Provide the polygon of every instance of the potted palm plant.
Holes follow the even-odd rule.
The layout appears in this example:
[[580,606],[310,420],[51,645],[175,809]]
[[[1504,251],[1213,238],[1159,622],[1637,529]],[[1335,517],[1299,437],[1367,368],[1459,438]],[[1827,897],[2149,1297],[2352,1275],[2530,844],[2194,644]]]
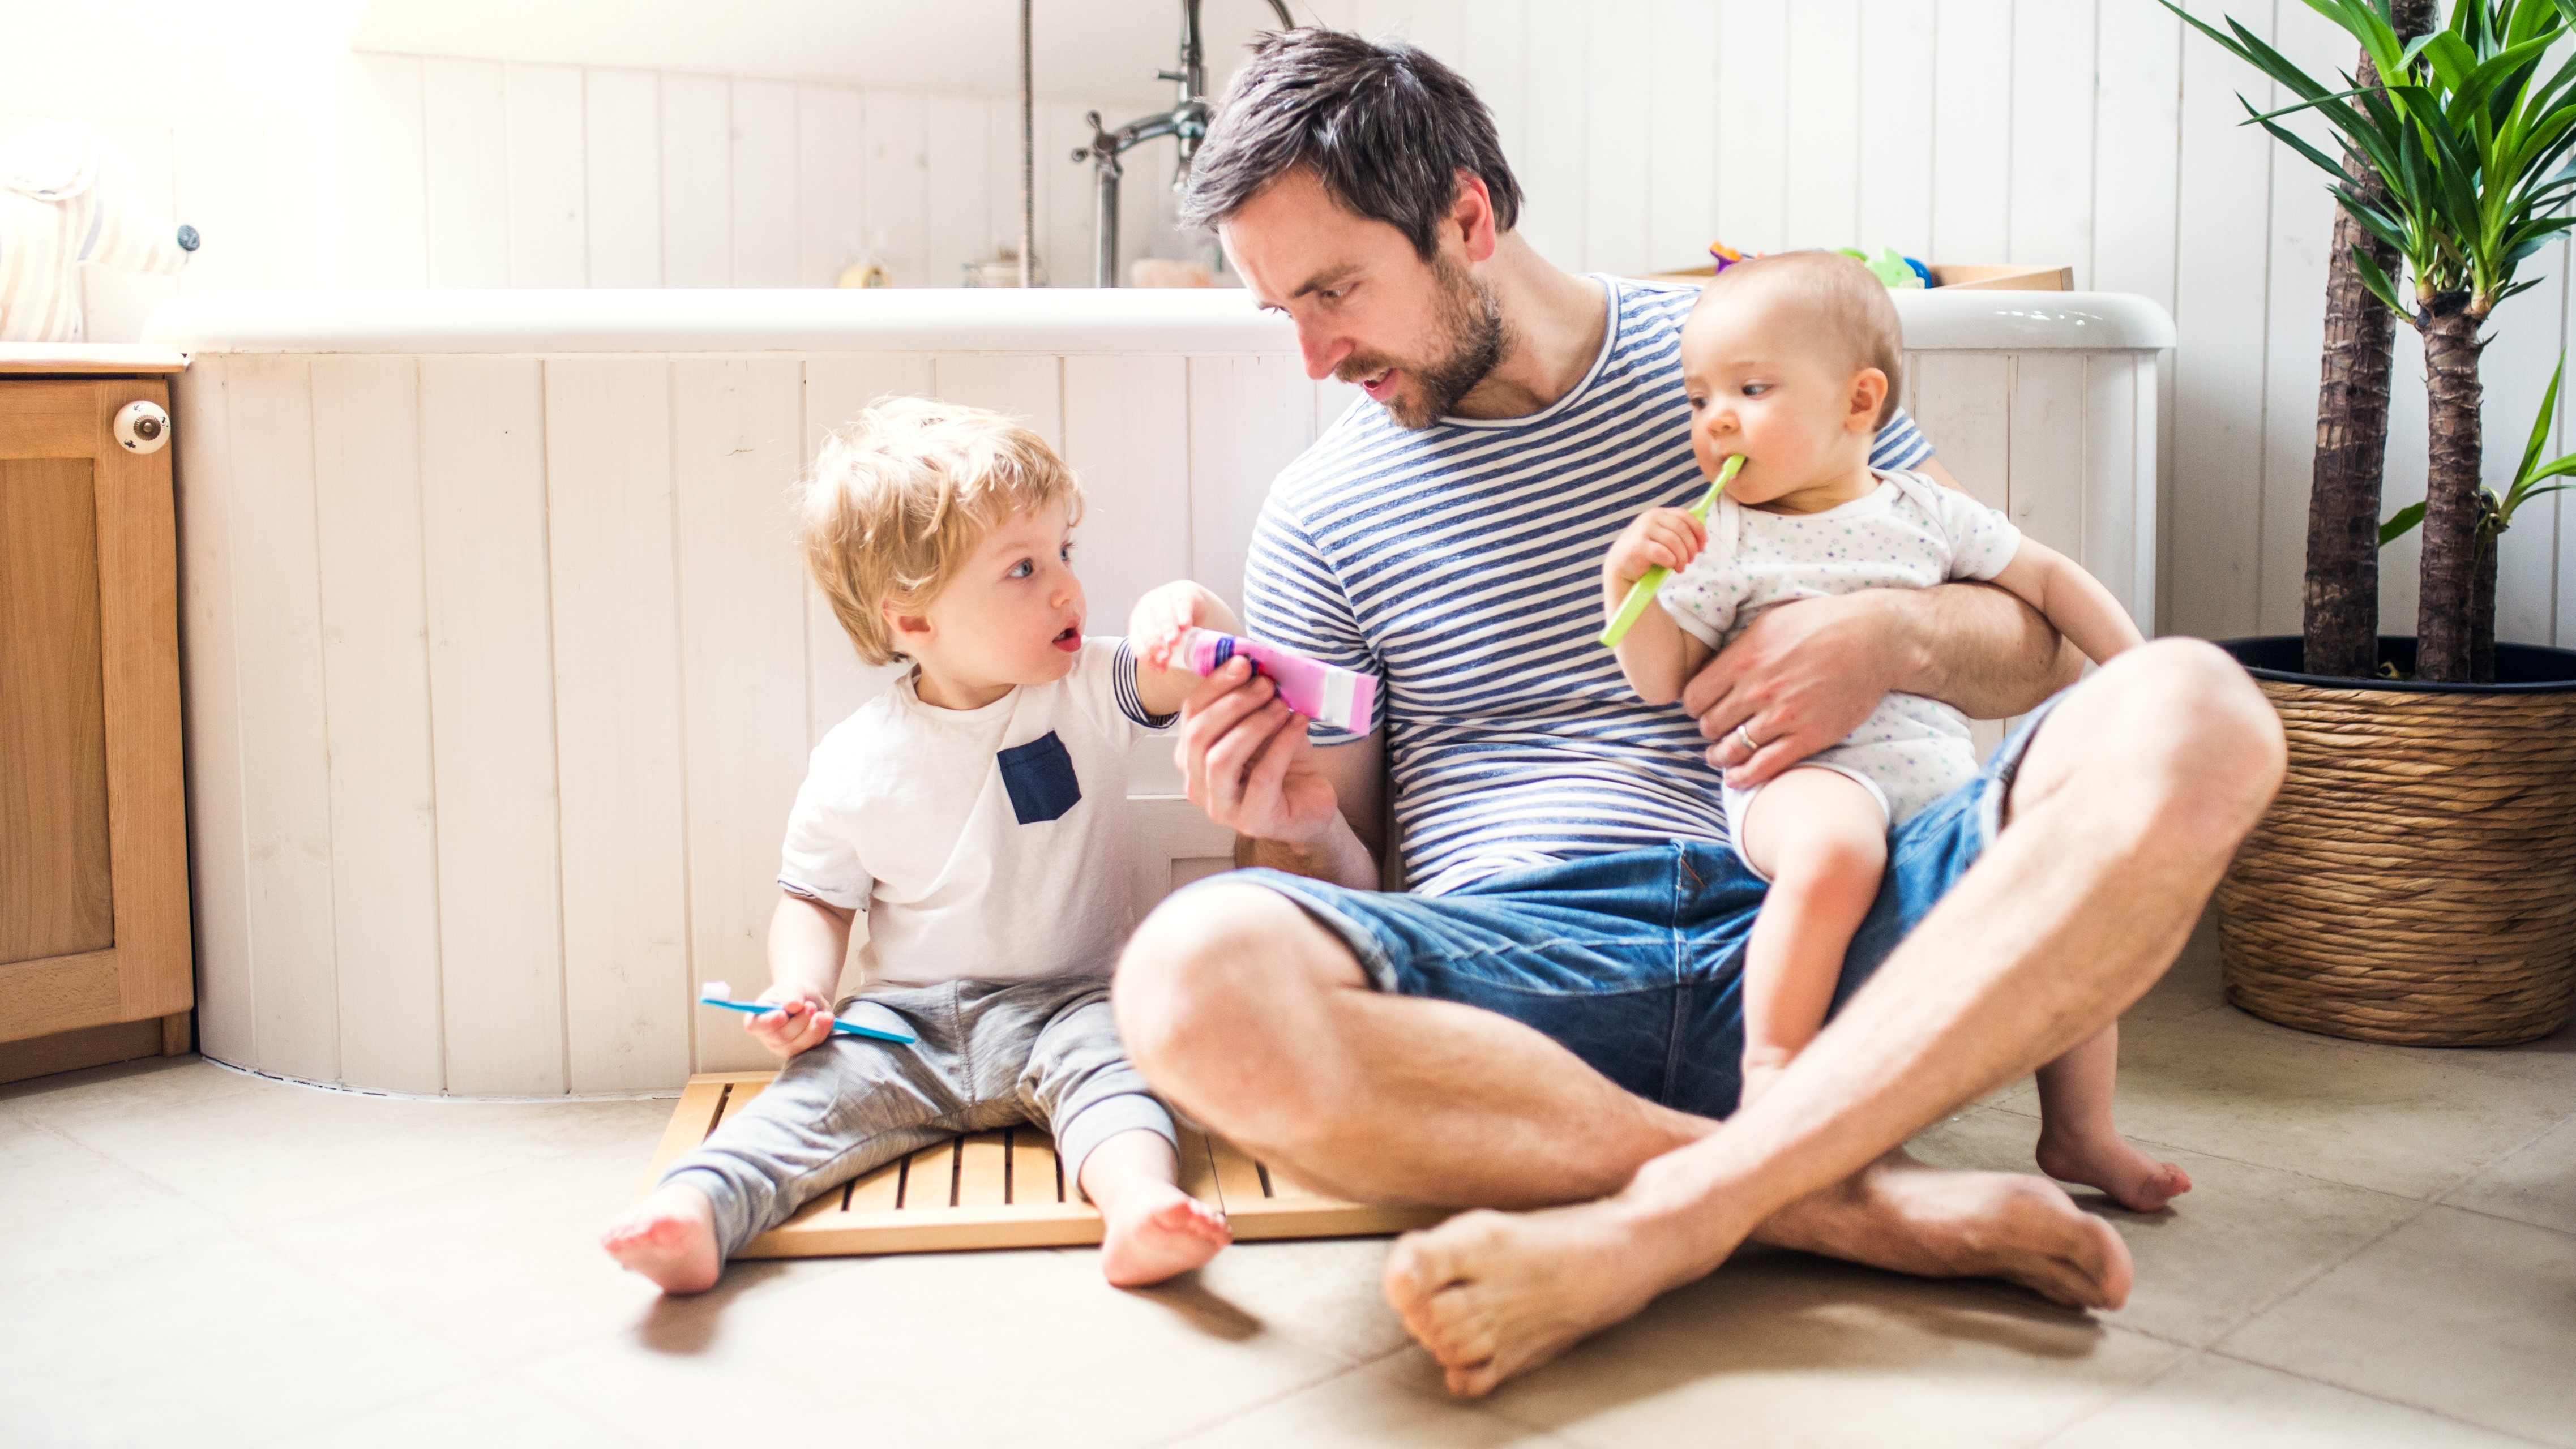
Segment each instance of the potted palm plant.
[[[2306,636],[2231,641],[2281,713],[2291,740],[2291,779],[2219,890],[2222,956],[2231,1001],[2277,1022],[2340,1035],[2415,1044],[2465,1045],[2529,1040],[2563,1026],[2576,999],[2576,652],[2494,643],[2495,543],[2522,503],[2563,486],[2576,458],[2543,461],[2556,383],[2512,481],[2500,492],[2482,484],[2480,351],[2497,305],[2538,283],[2517,273],[2543,244],[2575,225],[2576,61],[2559,54],[2576,30],[2576,0],[2461,0],[2438,29],[2428,5],[2372,0],[2306,0],[2357,39],[2362,61],[2335,86],[2315,79],[2232,19],[2225,30],[2182,17],[2296,97],[2294,105],[2248,117],[2327,173],[2352,234],[2338,257],[2389,319],[2416,327],[2424,342],[2430,447],[2427,499],[2376,528],[2378,459],[2352,456],[2384,445],[2384,411],[2375,431],[2322,415],[2317,499],[2313,500]],[[2419,525],[2423,532],[2419,617],[2413,638],[2377,635],[2375,547]],[[2345,154],[2334,158],[2284,123],[2304,111],[2332,125]],[[2370,485],[2360,512],[2352,479],[2364,461]],[[2331,351],[2324,404],[2340,406]]]

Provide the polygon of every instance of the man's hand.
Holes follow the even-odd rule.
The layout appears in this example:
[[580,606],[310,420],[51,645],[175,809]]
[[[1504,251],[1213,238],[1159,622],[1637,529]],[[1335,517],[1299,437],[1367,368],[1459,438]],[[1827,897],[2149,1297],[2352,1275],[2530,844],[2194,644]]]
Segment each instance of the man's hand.
[[1308,721],[1279,700],[1273,682],[1254,673],[1249,661],[1237,657],[1204,682],[1183,705],[1174,758],[1184,777],[1187,797],[1215,822],[1250,837],[1307,846],[1322,840],[1339,822],[1336,791],[1314,762],[1306,735]]
[[[1765,782],[1797,762],[1840,741],[1869,716],[1902,673],[1893,622],[1879,606],[1880,594],[1862,594],[1803,600],[1767,609],[1688,683],[1681,696],[1685,709],[1698,719],[1712,765],[1727,771],[1727,784],[1745,789]],[[1746,748],[1745,735],[1759,748]]]
[[832,1034],[833,1009],[830,1000],[804,985],[773,983],[754,1000],[775,1006],[776,1010],[744,1018],[744,1028],[770,1052],[784,1061],[819,1044]]

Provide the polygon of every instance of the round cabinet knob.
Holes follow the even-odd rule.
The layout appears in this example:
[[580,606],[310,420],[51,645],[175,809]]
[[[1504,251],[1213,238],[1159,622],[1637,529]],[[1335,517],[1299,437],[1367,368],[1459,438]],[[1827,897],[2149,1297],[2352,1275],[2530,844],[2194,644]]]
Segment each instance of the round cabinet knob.
[[172,423],[163,408],[150,401],[135,401],[124,406],[114,419],[114,432],[117,442],[129,452],[144,454],[157,452],[168,443]]

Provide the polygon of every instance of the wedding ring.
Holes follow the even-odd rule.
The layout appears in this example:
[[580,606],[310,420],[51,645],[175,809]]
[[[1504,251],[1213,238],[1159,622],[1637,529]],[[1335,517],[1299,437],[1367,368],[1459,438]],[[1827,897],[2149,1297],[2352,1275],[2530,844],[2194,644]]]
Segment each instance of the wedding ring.
[[1749,735],[1746,724],[1740,723],[1734,732],[1734,737],[1744,748],[1748,754],[1757,753],[1762,746]]

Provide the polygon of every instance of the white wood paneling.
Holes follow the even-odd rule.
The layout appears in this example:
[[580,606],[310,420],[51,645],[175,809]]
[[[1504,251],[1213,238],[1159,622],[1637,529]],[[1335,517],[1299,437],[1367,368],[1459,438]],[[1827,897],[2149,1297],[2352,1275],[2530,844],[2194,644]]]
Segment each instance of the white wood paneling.
[[497,287],[510,285],[510,262],[507,105],[504,67],[497,62],[434,58],[423,61],[424,150],[428,274],[431,287]]
[[1782,98],[1797,97],[1786,135],[1782,245],[1794,247],[1839,247],[1857,244],[1857,182],[1860,149],[1859,114],[1858,0],[1806,0],[1788,8],[1787,86]]
[[[687,797],[692,992],[706,979],[726,980],[747,997],[767,984],[766,933],[778,896],[775,881],[783,823],[803,775],[809,731],[803,590],[799,563],[789,545],[783,501],[801,466],[801,370],[795,358],[722,360],[689,358],[673,362],[682,678]],[[765,1060],[756,1043],[736,1031],[699,1035],[696,1070],[747,1069]]]
[[242,699],[233,536],[230,389],[237,362],[228,356],[199,357],[174,392],[175,435],[185,441],[174,463],[179,565],[180,631],[188,790],[189,857],[201,1051],[220,1060],[244,1063],[259,1061],[253,1018],[255,998],[248,915],[248,844],[244,810]]
[[[1710,0],[1653,0],[1647,17],[1647,151],[1648,267],[1656,271],[1705,265],[1715,228],[1715,180],[1718,164],[1715,9]],[[1510,137],[1505,137],[1506,156],[1512,154]]]
[[2042,2],[2014,6],[2011,69],[2010,209],[2005,261],[2073,264],[2079,289],[2091,286],[2094,186],[2095,4]]
[[[2220,635],[2251,631],[2258,618],[2268,241],[2260,219],[2268,214],[2276,142],[2246,126],[2234,92],[2241,85],[2256,105],[2268,103],[2269,87],[2253,85],[2241,65],[2205,43],[2185,46],[2178,216],[2181,235],[2192,239],[2191,264],[2180,269],[2174,310],[2181,358],[2173,497],[2171,593],[2165,602],[2170,626],[2183,632]],[[2268,33],[2268,19],[2259,11],[2245,19],[2250,29]]]
[[1719,144],[1724,148],[1716,175],[1715,238],[1742,252],[1775,250],[1784,245],[1789,127],[1787,89],[1778,81],[1788,68],[1788,8],[1761,0],[1719,0],[1717,74]]
[[509,285],[520,287],[579,287],[587,284],[587,202],[583,76],[577,67],[510,64],[505,73],[507,124],[507,223],[509,242]]
[[558,358],[545,364],[546,454],[556,712],[562,819],[563,938],[569,1088],[575,1092],[652,1090],[686,1076],[691,1058],[683,782],[670,363],[661,359]]
[[[923,103],[926,229],[925,252],[926,270],[917,285],[954,286],[961,284],[965,263],[994,255],[988,151],[988,107],[978,97],[934,94]],[[1131,190],[1152,185],[1143,153],[1134,155],[1127,184]]]
[[1539,2],[1525,9],[1529,54],[1550,57],[1548,62],[1525,66],[1524,81],[1528,113],[1525,149],[1514,162],[1527,199],[1527,213],[1520,229],[1537,252],[1564,267],[1579,268],[1584,265],[1589,197],[1586,167],[1589,152],[1586,72],[1589,32],[1580,8]]
[[421,487],[438,853],[441,957],[448,1091],[472,1094],[551,1094],[566,1091],[564,994],[559,910],[557,789],[540,365],[531,359],[446,356],[420,360]]
[[1937,255],[1926,260],[2003,259],[2009,244],[2011,161],[2013,128],[2011,73],[2013,0],[1937,0],[1935,24],[1935,86],[1932,246]]
[[416,364],[404,356],[319,358],[312,365],[312,423],[331,819],[331,859],[342,1079],[382,1089],[433,1094],[445,1085],[439,962],[438,871],[423,567]]
[[806,284],[799,270],[798,190],[800,185],[797,86],[782,82],[737,80],[732,83],[730,182],[731,285],[743,287],[782,287]]
[[659,85],[661,286],[712,287],[732,284],[731,89],[722,78],[665,75]]
[[348,58],[357,80],[343,91],[349,133],[346,160],[350,215],[350,276],[356,286],[396,288],[428,286],[423,63],[418,57],[357,54]]
[[933,383],[935,395],[948,402],[989,409],[1017,419],[1060,449],[1063,435],[1063,400],[1061,367],[1056,357],[1000,354],[965,354],[938,357],[934,362]]
[[331,823],[314,496],[312,398],[307,360],[274,356],[242,360],[230,377],[233,474],[231,512],[235,539],[257,539],[256,564],[235,572],[236,666],[245,710],[240,722],[250,955],[255,983],[255,1039],[260,1059],[280,1074],[322,1082],[339,1078],[337,976],[332,922]]
[[1314,435],[1314,394],[1295,358],[1281,355],[1241,357],[1195,357],[1189,360],[1191,543],[1191,576],[1240,610],[1243,560],[1266,492],[1266,482],[1308,445]]
[[1649,223],[1651,106],[1647,87],[1633,83],[1650,46],[1650,13],[1646,0],[1598,0],[1587,8],[1584,182],[1586,191],[1584,265],[1633,276],[1653,268]]
[[661,136],[659,78],[650,72],[593,69],[585,74],[586,275],[590,286],[628,288],[662,286]]
[[797,88],[796,286],[832,285],[842,269],[865,256],[865,145],[863,96],[856,89],[806,84]]
[[887,92],[870,92],[865,105],[867,244],[869,251],[886,265],[896,286],[943,285],[931,266],[926,104],[922,96]]
[[1871,247],[1887,244],[1916,259],[1929,260],[1932,237],[1932,185],[1935,168],[1935,9],[1921,0],[1861,0],[1859,12],[1858,188],[1856,244]]

